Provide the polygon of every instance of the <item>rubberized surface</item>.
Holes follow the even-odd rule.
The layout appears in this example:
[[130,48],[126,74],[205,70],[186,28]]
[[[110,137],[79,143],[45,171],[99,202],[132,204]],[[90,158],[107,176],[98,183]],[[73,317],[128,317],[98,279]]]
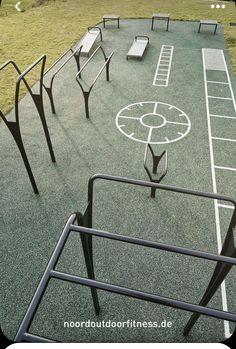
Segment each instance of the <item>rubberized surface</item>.
[[[151,20],[122,20],[120,29],[110,27],[103,30],[103,46],[107,54],[115,50],[111,65],[111,81],[106,83],[104,72],[95,86],[90,97],[90,120],[86,120],[82,95],[75,80],[76,64],[72,60],[57,78],[54,88],[56,115],[52,115],[48,99],[45,93],[45,110],[57,161],[56,165],[51,163],[38,116],[28,95],[20,103],[22,133],[26,149],[40,193],[38,197],[34,195],[17,149],[4,124],[0,124],[1,149],[0,154],[1,167],[0,196],[1,215],[0,219],[2,267],[3,273],[1,285],[1,326],[8,337],[13,338],[25,312],[68,216],[75,211],[82,211],[86,208],[88,178],[97,172],[147,179],[143,164],[144,144],[124,136],[116,126],[116,117],[121,109],[132,104],[148,101],[161,102],[160,106],[171,105],[183,111],[191,121],[191,128],[185,136],[174,142],[153,145],[155,153],[160,154],[164,149],[168,149],[169,169],[163,183],[209,191],[213,191],[202,55],[202,48],[225,49],[221,26],[214,36],[210,27],[197,35],[198,22],[170,22],[170,32],[165,32],[165,23],[158,22],[158,27],[151,31]],[[202,316],[187,338],[182,336],[183,328],[189,318],[190,313],[99,291],[102,312],[98,318],[94,314],[89,289],[54,280],[50,283],[31,328],[31,332],[55,338],[62,341],[190,342],[219,341],[224,339],[228,326],[223,321]],[[94,227],[173,244],[217,253],[217,239],[214,206],[211,201],[157,191],[156,199],[150,199],[150,190],[100,182],[96,187]],[[97,238],[94,242],[95,256],[95,270],[97,279],[198,303],[209,281],[214,267],[214,263]],[[138,321],[172,321],[172,328],[63,328],[64,321],[85,321],[89,319],[96,321],[101,320],[124,321],[131,319]],[[212,137],[235,138],[235,111],[230,101],[211,99],[211,114],[230,116],[229,120],[214,116],[212,127]],[[85,276],[85,267],[79,238],[75,236],[68,241],[57,269]],[[168,87],[152,86],[162,45],[170,45],[174,47]],[[213,140],[215,163],[222,166],[236,168],[236,143]],[[136,33],[150,36],[150,45],[142,61],[126,61],[126,54]],[[217,192],[236,197],[235,171],[216,169]],[[231,271],[226,281],[227,302],[229,310],[235,312],[235,271]],[[92,81],[103,63],[103,57],[98,55],[83,74],[83,82],[86,86]],[[222,239],[226,231],[231,209],[221,207],[219,211]],[[171,128],[157,128],[170,140],[187,125],[174,124]],[[227,77],[218,71],[207,71],[207,80],[218,80],[227,82]],[[140,139],[147,129],[126,124],[127,129]],[[222,309],[222,297],[220,289],[214,297],[210,306]],[[160,125],[162,117],[143,120],[150,127]],[[227,53],[224,51],[234,92],[236,87],[236,80],[232,75]],[[222,85],[217,91],[227,96],[226,86]],[[166,120],[175,121],[174,109],[168,109],[172,119]],[[163,116],[166,107],[157,113]],[[211,86],[213,95],[215,86]],[[233,325],[228,329],[233,332]]]

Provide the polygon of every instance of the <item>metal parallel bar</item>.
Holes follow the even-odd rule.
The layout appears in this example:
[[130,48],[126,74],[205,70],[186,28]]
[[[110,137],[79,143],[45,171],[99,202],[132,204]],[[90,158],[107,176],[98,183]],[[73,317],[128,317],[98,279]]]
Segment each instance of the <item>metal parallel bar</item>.
[[0,71],[4,69],[4,68],[10,64],[12,64],[15,69],[18,73],[20,76],[21,72],[16,63],[12,60],[9,60],[7,61],[0,66]]
[[106,61],[103,65],[102,67],[95,78],[90,88],[90,91],[96,82],[98,78],[104,69],[107,64],[108,64],[112,57],[114,53],[113,51],[109,56]]
[[29,306],[22,322],[18,330],[15,339],[16,343],[17,342],[21,341],[24,334],[28,332],[30,326],[34,316],[37,310],[50,278],[50,274],[51,270],[55,267],[58,260],[60,256],[62,250],[67,240],[70,230],[71,224],[75,222],[76,218],[76,214],[72,214],[66,224],[54,250],[40,282],[34,295]]
[[213,199],[225,201],[230,202],[234,205],[234,209],[232,217],[236,215],[236,201],[233,199],[227,196],[206,192],[199,191],[191,189],[184,188],[166,185],[158,183],[141,180],[137,179],[133,179],[125,177],[115,176],[103,174],[96,174],[89,178],[88,189],[88,205],[87,209],[88,219],[88,227],[92,228],[92,221],[93,199],[93,191],[94,181],[98,179],[106,180],[111,181],[128,184],[154,188],[167,191],[179,193],[196,196],[200,197]]
[[77,74],[76,75],[76,80],[77,78],[87,65],[93,57],[97,52],[100,48],[101,50],[101,46],[98,46],[89,58],[81,68]]
[[152,183],[147,181],[136,179],[129,178],[125,177],[115,176],[103,174],[96,174],[89,178],[89,193],[91,193],[93,189],[93,184],[95,180],[100,179],[117,182],[130,184],[134,185],[138,185],[146,187],[155,187],[161,190],[169,191],[173,192],[202,197],[220,200],[230,202],[234,205],[235,209],[236,207],[236,201],[230,197],[224,195],[216,194],[208,192],[204,192],[197,190],[190,189],[174,186],[167,185],[156,183]]
[[24,335],[22,337],[22,341],[37,343],[54,343],[55,341],[56,340],[51,340],[47,338],[43,337],[28,333],[24,333]]
[[[68,62],[71,58],[75,56],[75,54],[80,53],[81,49],[82,49],[82,45],[68,57],[64,63],[63,61],[63,63],[54,73],[52,77],[52,81],[57,74]],[[52,67],[56,65],[54,63],[54,65]],[[45,77],[46,72],[44,75]],[[64,56],[60,57],[63,58],[63,57]]]
[[69,51],[74,52],[72,49],[73,48],[70,48],[66,50],[53,64],[45,71],[44,76],[59,62]]
[[190,303],[185,302],[170,298],[161,296],[154,294],[132,289],[116,285],[94,280],[89,279],[53,270],[51,273],[51,277],[91,287],[103,290],[114,293],[119,294],[146,301],[176,308],[192,312],[199,313],[203,315],[208,315],[208,316],[236,322],[236,314],[202,306]]
[[71,224],[70,230],[76,232],[90,234],[96,236],[118,241],[134,244],[138,245],[157,249],[186,255],[214,261],[222,262],[234,265],[236,265],[236,259],[231,257],[210,253],[204,251],[200,251],[182,247],[180,247],[163,243],[156,242],[128,236],[120,234],[113,233],[97,229],[78,226]]

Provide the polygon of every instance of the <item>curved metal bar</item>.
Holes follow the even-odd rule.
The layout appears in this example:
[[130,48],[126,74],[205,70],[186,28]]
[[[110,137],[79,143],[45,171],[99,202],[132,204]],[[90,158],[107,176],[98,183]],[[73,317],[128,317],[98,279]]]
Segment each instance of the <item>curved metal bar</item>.
[[60,61],[70,50],[73,54],[74,50],[73,52],[72,48],[70,48],[66,50],[53,64],[45,71],[44,76]]
[[[93,82],[89,90],[91,91],[91,90],[99,77],[104,69],[109,63],[114,53],[113,51],[106,60],[106,61],[103,65],[93,81]],[[109,79],[108,80],[109,82]]]
[[88,220],[88,227],[92,228],[92,220],[93,198],[93,194],[94,182],[99,179],[104,180],[128,184],[146,187],[155,188],[161,190],[179,193],[200,197],[224,201],[232,203],[234,206],[234,210],[232,215],[236,220],[236,200],[224,195],[217,194],[208,192],[204,192],[196,190],[168,185],[152,182],[137,179],[133,179],[125,177],[115,176],[104,174],[96,174],[89,178],[88,187],[88,204],[87,208]]
[[25,84],[33,100],[36,105],[36,106],[38,110],[38,107],[33,96],[33,95],[32,91],[27,82],[25,79],[25,77],[36,65],[42,61],[42,63],[40,75],[40,96],[42,96],[42,89],[43,73],[46,61],[46,55],[43,55],[40,57],[34,62],[24,71],[20,74],[16,82],[15,99],[15,112],[16,120],[18,123],[19,125],[19,111],[18,107],[19,99],[19,94],[21,81],[23,81]]
[[[76,75],[75,78],[81,89],[84,97],[85,106],[86,118],[89,118],[89,99],[90,93],[93,87],[100,75],[106,66],[106,80],[109,81],[109,67],[110,61],[114,53],[113,51],[109,56],[110,57],[106,57],[105,53],[102,47],[100,46],[99,45],[90,57],[85,63]],[[94,56],[98,51],[100,48],[102,52],[104,57],[105,62],[104,63],[100,70],[94,79],[88,91],[85,91],[79,79],[81,73],[85,68]]]
[[54,102],[52,89],[53,87],[53,83],[56,76],[68,62],[73,57],[74,57],[77,55],[79,57],[75,58],[77,65],[79,71],[80,69],[80,54],[82,47],[82,45],[81,45],[74,51],[73,52],[72,48],[70,48],[66,51],[64,53],[45,73],[44,76],[54,67],[58,64],[58,63],[70,50],[72,53],[58,68],[53,74],[51,78],[50,85],[48,88],[43,82],[43,86],[47,93],[50,100],[51,105],[52,113],[55,114],[55,107]]
[[103,41],[102,35],[102,31],[100,27],[95,27],[97,26],[93,27],[88,27],[88,32],[92,29],[98,29],[99,31],[101,41]]

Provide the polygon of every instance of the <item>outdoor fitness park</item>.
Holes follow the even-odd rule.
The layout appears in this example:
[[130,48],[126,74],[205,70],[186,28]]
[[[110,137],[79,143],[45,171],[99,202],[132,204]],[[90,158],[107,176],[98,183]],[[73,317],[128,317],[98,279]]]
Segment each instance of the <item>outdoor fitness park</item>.
[[[8,61],[1,66],[0,70],[15,69],[18,75],[15,87],[15,107],[8,115],[0,114],[3,121],[0,125],[2,177],[0,182],[2,215],[0,222],[3,239],[2,243],[6,256],[2,286],[5,290],[1,325],[5,335],[17,341],[64,341],[91,342],[95,341],[188,342],[222,341],[233,332],[236,320],[235,279],[236,250],[234,232],[236,221],[235,197],[236,145],[235,131],[236,105],[234,94],[236,84],[225,47],[222,28],[216,21],[202,20],[198,22],[171,21],[170,15],[156,13],[148,19],[122,19],[117,15],[105,15],[99,24],[89,27],[83,38],[65,52],[47,71],[45,53],[23,72],[16,62]],[[102,320],[123,321],[130,319],[138,321],[172,321],[172,328],[161,329],[151,328],[81,329],[63,328],[64,321],[88,321]],[[38,83],[31,88],[26,79],[35,68],[39,73]],[[28,90],[27,95],[19,102],[19,94],[23,84]]]

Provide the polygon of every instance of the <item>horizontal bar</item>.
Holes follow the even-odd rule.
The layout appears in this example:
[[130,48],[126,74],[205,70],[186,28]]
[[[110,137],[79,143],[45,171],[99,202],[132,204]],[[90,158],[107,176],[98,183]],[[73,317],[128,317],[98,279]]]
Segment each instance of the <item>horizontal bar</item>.
[[206,80],[207,83],[222,84],[229,85],[229,83],[227,82],[222,82],[216,81]]
[[227,196],[213,193],[198,191],[196,190],[179,187],[173,186],[157,183],[136,179],[129,178],[125,177],[115,176],[103,174],[96,174],[92,176],[91,176],[88,184],[92,184],[96,179],[100,179],[129,184],[142,186],[147,187],[154,187],[159,189],[160,190],[168,191],[190,195],[206,198],[214,199],[224,201],[231,202],[234,206],[236,209],[236,201],[233,199]]
[[59,271],[51,270],[51,277],[83,285],[110,292],[127,296],[134,298],[143,300],[151,302],[180,309],[205,315],[230,321],[236,322],[236,314],[206,307],[185,302],[174,299],[161,296],[150,293],[145,292],[111,284],[86,278],[64,273]]
[[53,64],[48,68],[44,74],[44,77],[59,61],[70,51],[74,52],[73,51],[72,48],[70,48],[66,50]]
[[59,71],[66,65],[71,58],[75,56],[75,54],[81,51],[82,47],[82,44],[80,47],[69,56],[65,62],[63,62],[63,64],[57,69],[55,73],[54,73],[52,78],[54,78]]
[[91,86],[93,86],[96,82],[98,78],[104,69],[107,64],[108,64],[112,57],[114,53],[113,51],[106,60],[98,73],[93,82]]
[[187,248],[156,242],[128,236],[109,232],[92,228],[88,228],[72,224],[71,223],[70,230],[81,233],[87,233],[96,236],[124,242],[138,245],[148,247],[162,250],[186,255],[214,261],[227,263],[229,264],[236,265],[236,258],[220,255],[210,253],[202,251],[199,251]]
[[52,340],[51,340],[47,338],[39,336],[32,334],[26,332],[22,337],[22,341],[28,341],[36,343],[53,343],[56,341]]
[[26,75],[41,61],[44,59],[46,59],[46,55],[45,54],[41,56],[34,62],[24,71],[21,73],[17,80],[16,84],[18,84],[22,79]]
[[102,46],[98,46],[95,51],[94,51],[90,57],[81,68],[77,74],[76,73],[76,78],[77,78],[87,65],[93,57],[101,47]]

